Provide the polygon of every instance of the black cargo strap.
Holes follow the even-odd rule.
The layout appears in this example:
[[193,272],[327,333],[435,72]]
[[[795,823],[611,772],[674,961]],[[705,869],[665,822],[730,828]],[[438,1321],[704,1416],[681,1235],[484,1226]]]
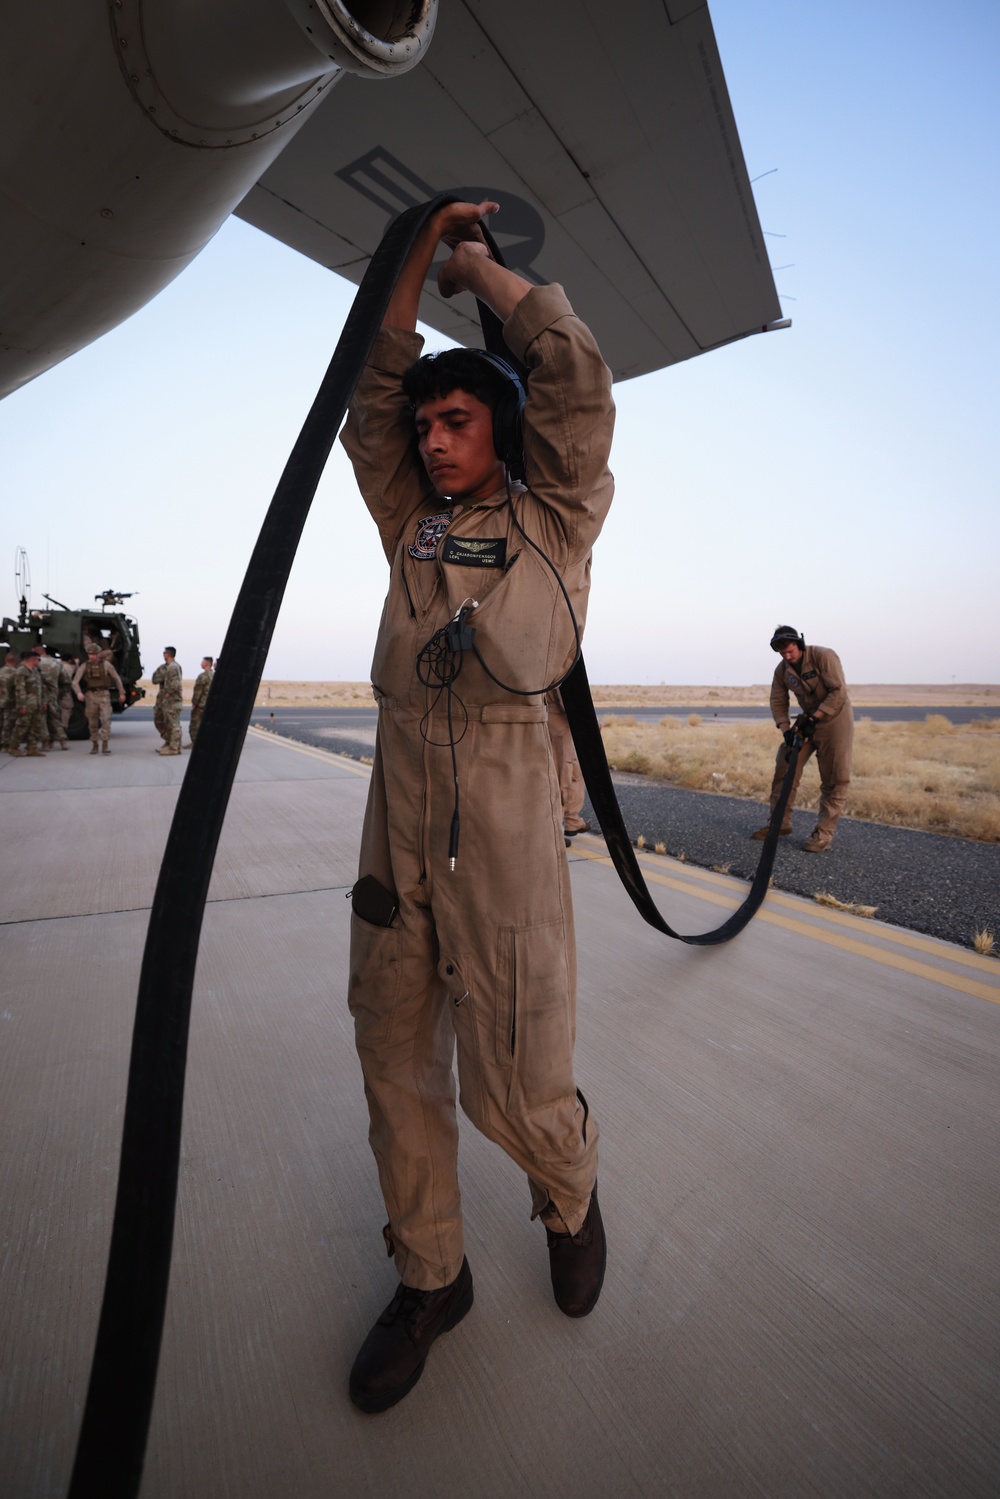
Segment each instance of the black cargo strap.
[[323,380],[277,486],[238,595],[196,741],[180,788],[150,915],[136,1007],[117,1192],[106,1281],[88,1393],[69,1492],[70,1499],[133,1499],[139,1489],[153,1398],[168,1286],[179,1162],[188,1026],[201,927],[214,859],[235,774],[286,584],[317,485],[378,331],[401,268],[422,224],[455,194],[446,194],[405,211],[389,226],[366,271]]
[[753,881],[744,903],[721,925],[708,933],[688,935],[675,931],[662,917],[649,891],[634,852],[616,796],[582,655],[562,684],[560,690],[584,780],[610,854],[623,885],[645,921],[668,936],[691,945],[715,945],[730,940],[746,926],[761,905],[768,889],[783,819],[792,788],[802,742],[797,736],[789,749],[788,766],[779,798],[772,814]]
[[[559,688],[571,730],[574,746],[590,799],[615,868],[625,888],[643,919],[663,934],[691,945],[712,946],[731,940],[748,924],[765,898],[774,864],[782,820],[788,803],[803,741],[797,736],[789,750],[787,770],[749,892],[740,907],[719,927],[707,933],[687,935],[675,931],[662,917],[648,889],[628,835],[614,789],[583,658],[582,652]],[[501,320],[482,302],[478,303],[485,348],[510,362],[527,383],[528,373],[505,344]],[[493,256],[503,265],[503,257],[488,230],[483,226],[484,236]]]

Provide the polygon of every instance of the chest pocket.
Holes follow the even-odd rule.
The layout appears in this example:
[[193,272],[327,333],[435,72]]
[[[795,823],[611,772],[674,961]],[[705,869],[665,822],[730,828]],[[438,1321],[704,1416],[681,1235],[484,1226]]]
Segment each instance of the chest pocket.
[[441,563],[480,569],[485,568],[502,570],[505,566],[507,557],[507,537],[487,538],[467,538],[446,534],[439,549]]

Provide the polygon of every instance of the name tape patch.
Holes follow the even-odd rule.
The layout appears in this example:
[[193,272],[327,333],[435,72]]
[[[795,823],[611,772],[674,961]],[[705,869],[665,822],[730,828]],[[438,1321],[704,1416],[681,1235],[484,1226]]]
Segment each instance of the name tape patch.
[[507,542],[505,537],[476,539],[458,537],[449,535],[444,540],[441,550],[441,562],[464,566],[500,568],[505,566]]

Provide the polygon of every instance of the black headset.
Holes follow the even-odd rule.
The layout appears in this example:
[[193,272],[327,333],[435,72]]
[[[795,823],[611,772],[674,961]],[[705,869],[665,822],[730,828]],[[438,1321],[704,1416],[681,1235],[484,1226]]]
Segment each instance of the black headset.
[[796,644],[800,650],[805,650],[805,641],[803,635],[795,630],[791,625],[778,625],[775,630],[770,642],[770,648],[774,651],[780,653],[783,648],[790,644]]
[[493,444],[497,456],[504,464],[511,478],[523,481],[525,476],[522,415],[526,400],[525,388],[519,376],[511,364],[499,356],[485,350],[466,350],[487,363],[504,378],[505,386],[497,395],[493,405]]

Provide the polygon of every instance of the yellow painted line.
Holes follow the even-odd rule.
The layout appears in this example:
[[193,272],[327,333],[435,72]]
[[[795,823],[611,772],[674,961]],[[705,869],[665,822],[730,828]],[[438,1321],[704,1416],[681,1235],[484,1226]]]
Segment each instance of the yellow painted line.
[[[882,965],[1000,1005],[1000,983],[994,986],[980,982],[966,975],[928,964],[884,948],[856,940],[836,931],[827,931],[815,923],[789,917],[767,908],[774,897],[769,893],[763,906],[754,919],[800,934]],[[741,902],[709,890],[702,890],[648,869],[648,880],[719,906],[734,910]],[[611,858],[580,847],[579,852],[585,859],[613,868]],[[934,948],[947,961],[952,961],[951,953]],[[817,907],[816,914],[826,918],[826,908]]]
[[340,767],[348,769],[352,773],[368,779],[371,774],[371,766],[363,765],[352,759],[332,751],[327,751],[277,735],[252,723],[248,729],[255,737],[327,763],[333,761]]
[[[807,896],[796,896],[771,889],[768,894],[768,901],[798,911],[805,904],[811,917],[892,942],[898,945],[937,956],[946,957],[948,961],[1000,978],[1000,965],[997,960],[958,947],[943,954],[941,941],[897,928],[888,928],[882,923],[873,928],[873,918],[861,917],[817,903],[811,905]],[[730,887],[734,881],[749,888],[749,882],[734,876],[723,876],[677,860],[673,856],[651,855],[639,850],[634,850],[641,867],[657,877],[665,858],[674,869],[681,869],[694,880],[709,881],[717,886]],[[607,853],[602,839],[590,838],[594,853]],[[688,894],[701,895],[694,886],[685,886]]]

